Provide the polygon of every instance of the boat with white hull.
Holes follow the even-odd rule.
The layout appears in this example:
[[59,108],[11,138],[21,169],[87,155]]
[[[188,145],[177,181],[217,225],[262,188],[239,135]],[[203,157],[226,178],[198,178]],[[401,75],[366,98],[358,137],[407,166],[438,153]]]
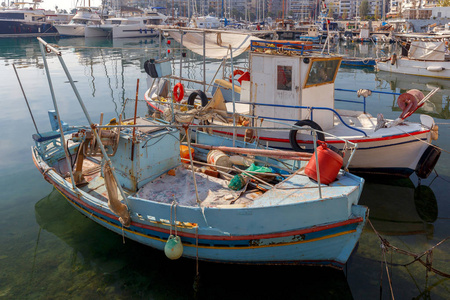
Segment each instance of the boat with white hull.
[[85,37],[89,38],[92,37],[97,37],[122,38],[145,37],[153,37],[158,36],[158,30],[155,29],[155,26],[164,25],[167,18],[165,15],[153,11],[141,16],[107,18],[103,24],[92,25],[88,25],[85,30]]
[[89,7],[77,7],[77,12],[70,22],[66,24],[55,24],[56,29],[57,29],[60,36],[78,37],[85,36],[85,27],[88,25],[97,25],[101,24],[101,20],[100,16]]
[[408,44],[409,49],[403,49],[403,55],[392,54],[392,57],[379,59],[378,58],[376,67],[378,71],[382,71],[395,73],[449,79],[450,77],[450,60],[446,58],[446,49],[444,41],[413,41]]
[[[237,137],[243,139],[250,134],[247,126],[252,127],[251,139],[257,139],[261,144],[281,149],[293,149],[301,152],[312,148],[311,136],[294,129],[289,133],[256,128],[264,124],[277,127],[279,122],[314,128],[358,144],[359,151],[354,155],[350,168],[352,172],[408,176],[416,171],[422,177],[428,176],[439,158],[440,150],[431,145],[432,137],[437,138],[437,129],[432,118],[421,114],[420,123],[409,122],[402,118],[396,121],[373,117],[364,111],[335,110],[335,90],[334,81],[342,58],[305,53],[305,48],[276,41],[252,41],[248,70],[242,71],[240,77],[234,86],[228,80],[216,79],[212,95],[220,91],[218,97],[224,99],[222,118],[214,118],[214,124],[229,125],[233,124],[233,113],[240,115],[242,120],[251,117],[236,130],[216,129],[214,133],[231,136],[235,132]],[[167,102],[161,102],[157,92],[154,87],[146,92],[145,97],[151,109],[162,114],[167,107]],[[347,149],[345,142],[328,137],[321,137],[328,143],[343,151]],[[357,91],[365,100],[372,92],[368,90]],[[193,104],[195,97],[187,94],[187,104]],[[416,97],[407,94],[401,98],[407,102]],[[405,108],[404,113],[411,113],[412,107]],[[202,100],[202,105],[207,105],[208,100]],[[184,41],[189,41],[189,36],[185,35]],[[287,56],[283,51],[289,51]],[[207,44],[207,48],[214,47]],[[233,101],[233,87],[235,92]]]

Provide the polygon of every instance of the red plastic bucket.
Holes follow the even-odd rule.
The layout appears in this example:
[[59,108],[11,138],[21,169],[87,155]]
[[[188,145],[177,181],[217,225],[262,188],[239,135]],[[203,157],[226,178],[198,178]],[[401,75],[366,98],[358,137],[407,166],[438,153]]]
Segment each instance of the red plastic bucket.
[[[343,158],[339,154],[332,150],[327,147],[327,144],[321,141],[317,141],[321,144],[317,148],[317,154],[320,173],[320,179],[321,183],[326,184],[333,182],[336,178],[343,164]],[[310,178],[317,181],[316,158],[315,154],[313,154],[308,163],[305,169],[305,174]]]

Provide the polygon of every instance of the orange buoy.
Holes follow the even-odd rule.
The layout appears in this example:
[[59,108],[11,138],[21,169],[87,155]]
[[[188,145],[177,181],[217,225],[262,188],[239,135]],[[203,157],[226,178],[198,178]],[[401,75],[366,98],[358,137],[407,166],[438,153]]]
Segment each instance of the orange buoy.
[[[318,143],[321,145],[317,147],[317,153],[320,175],[320,179],[321,183],[326,184],[333,182],[336,178],[343,164],[343,158],[339,154],[332,150],[328,148],[327,144],[319,140]],[[317,181],[316,156],[313,154],[308,163],[305,169],[305,174],[310,178]]]
[[[189,151],[189,147],[185,145],[180,145],[180,153],[181,161],[184,163],[189,163],[190,159]],[[194,158],[194,150],[195,149],[191,148],[192,158]]]

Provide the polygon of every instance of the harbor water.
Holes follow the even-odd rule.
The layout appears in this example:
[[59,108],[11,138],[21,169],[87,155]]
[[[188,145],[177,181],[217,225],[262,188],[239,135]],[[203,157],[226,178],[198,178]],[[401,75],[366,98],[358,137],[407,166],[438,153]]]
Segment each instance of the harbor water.
[[[380,236],[393,246],[411,253],[423,253],[450,235],[450,86],[450,81],[385,73],[366,68],[340,68],[336,81],[336,88],[357,90],[362,88],[380,91],[401,93],[413,88],[428,93],[434,86],[441,89],[419,111],[434,118],[439,127],[439,140],[435,143],[444,150],[434,172],[425,180],[419,180],[414,174],[408,179],[383,177],[367,178],[360,203],[369,207],[369,220],[358,244],[343,271],[328,268],[293,266],[249,266],[216,264],[183,259],[170,261],[163,253],[129,240],[109,231],[78,212],[40,175],[31,158],[32,135],[36,132],[12,65],[16,67],[39,132],[50,131],[47,111],[54,108],[38,43],[35,38],[0,39],[0,125],[1,131],[0,158],[0,299],[280,299],[450,299],[450,279],[430,271],[412,257],[382,246]],[[144,62],[172,48],[171,55],[178,53],[175,43],[159,45],[158,39],[93,40],[81,38],[45,38],[47,42],[58,46],[94,123],[99,121],[102,112],[106,121],[119,116],[125,102],[135,99],[138,79],[138,96],[141,101],[147,86]],[[48,59],[52,80],[62,119],[69,124],[86,124],[85,117],[56,56],[51,54]],[[385,118],[396,119],[401,112],[393,95],[373,94],[367,98],[367,111],[373,115],[381,112]],[[428,259],[434,269],[450,275],[450,240],[434,248]],[[203,76],[203,59],[187,50],[183,63],[183,76],[202,80]],[[341,44],[337,51],[348,56],[376,57],[374,44]],[[206,78],[209,83],[221,61],[206,59]],[[336,92],[336,98],[360,100],[355,93]],[[349,103],[336,103],[337,108],[363,110],[362,106]],[[246,65],[247,56],[236,57],[236,64]],[[173,69],[174,74],[180,75],[177,55]],[[417,111],[409,120],[419,122]],[[191,83],[189,88],[202,88]]]

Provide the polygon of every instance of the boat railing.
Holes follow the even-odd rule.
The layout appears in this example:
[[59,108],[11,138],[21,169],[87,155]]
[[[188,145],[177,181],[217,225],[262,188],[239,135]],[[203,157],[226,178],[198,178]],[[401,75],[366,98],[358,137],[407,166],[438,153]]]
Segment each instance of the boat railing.
[[[362,93],[363,90],[357,90],[347,89],[335,88],[335,91],[355,93],[359,96],[357,97],[361,96],[364,98],[360,101],[355,100],[341,99],[335,98],[335,101],[341,102],[354,103],[363,105],[363,112],[366,113],[366,100],[367,96],[365,96],[365,93]],[[383,94],[399,96],[401,93],[390,92],[380,91],[366,90],[369,91],[368,95],[375,94]]]
[[[316,110],[326,110],[330,111],[335,115],[338,117],[342,124],[349,128],[350,129],[359,132],[364,136],[367,137],[367,134],[362,130],[351,126],[345,122],[340,114],[334,109],[326,107],[303,106],[288,105],[274,104],[261,103],[253,102],[246,102],[240,101],[237,103],[243,104],[247,104],[257,106],[264,106],[275,107],[286,108],[303,109],[311,111],[311,120],[315,121],[314,120],[313,111]],[[279,118],[264,116],[260,116],[258,117],[271,120],[285,121],[296,122],[300,120],[295,119],[291,119]]]

